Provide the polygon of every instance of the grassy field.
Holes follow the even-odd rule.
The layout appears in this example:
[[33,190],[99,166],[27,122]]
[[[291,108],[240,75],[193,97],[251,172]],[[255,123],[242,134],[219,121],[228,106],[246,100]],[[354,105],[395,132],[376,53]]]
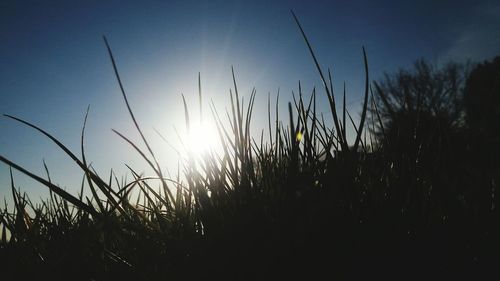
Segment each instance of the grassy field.
[[[112,53],[106,40],[106,45],[131,118],[142,138],[143,144],[134,144],[118,132],[156,173],[147,176],[130,168],[134,180],[122,184],[113,173],[106,178],[98,176],[85,157],[84,126],[82,132],[79,156],[42,129],[14,116],[6,116],[44,134],[63,150],[81,167],[84,179],[78,195],[68,193],[51,182],[49,170],[44,177],[35,175],[0,155],[0,161],[36,180],[51,190],[51,197],[41,203],[32,204],[28,195],[18,191],[12,178],[13,209],[4,208],[0,213],[0,223],[3,230],[0,245],[0,276],[8,276],[7,280],[169,280],[204,279],[251,280],[297,278],[317,279],[324,274],[330,279],[355,279],[374,276],[403,279],[418,277],[430,279],[470,276],[477,278],[492,271],[500,256],[498,197],[495,192],[498,175],[482,167],[482,158],[474,150],[476,139],[462,131],[444,131],[432,117],[427,125],[435,129],[432,137],[409,142],[383,131],[384,124],[375,102],[368,74],[368,60],[364,53],[366,80],[360,123],[355,123],[345,105],[345,93],[342,107],[334,97],[330,72],[322,71],[303,30],[299,27],[323,82],[322,88],[309,93],[300,92],[289,104],[286,121],[270,114],[277,101],[269,100],[269,136],[252,137],[249,130],[255,94],[244,105],[235,78],[230,97],[230,111],[226,118],[210,107],[223,149],[220,153],[186,154],[181,174],[174,178],[166,178],[138,124],[128,103]],[[322,94],[328,98],[333,120],[325,120],[316,110],[316,96]],[[357,134],[350,144],[345,133],[347,126],[353,126]],[[187,131],[190,126],[189,107],[184,102]],[[84,190],[90,190],[92,197],[83,196]]]

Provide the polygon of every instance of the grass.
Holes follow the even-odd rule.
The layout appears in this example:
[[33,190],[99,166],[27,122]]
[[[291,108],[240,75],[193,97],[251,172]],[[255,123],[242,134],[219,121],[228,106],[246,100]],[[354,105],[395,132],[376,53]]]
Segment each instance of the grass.
[[[137,152],[155,172],[151,177],[129,168],[134,180],[122,184],[112,172],[107,178],[100,177],[86,161],[84,144],[85,122],[81,134],[81,153],[80,158],[47,132],[33,124],[13,116],[4,116],[36,130],[54,142],[81,168],[84,176],[79,194],[72,195],[51,182],[48,168],[46,177],[35,175],[1,155],[0,161],[36,180],[50,190],[50,197],[41,203],[33,204],[27,195],[17,190],[11,172],[11,188],[15,207],[10,211],[6,205],[0,213],[2,232],[0,246],[0,274],[16,279],[138,280],[233,279],[316,278],[324,274],[341,279],[353,279],[375,275],[390,277],[421,275],[433,279],[453,275],[486,273],[489,265],[498,260],[500,247],[497,209],[493,207],[499,196],[494,197],[495,180],[475,171],[474,152],[464,149],[452,139],[431,162],[419,163],[408,147],[402,148],[389,136],[375,137],[366,132],[366,128],[384,127],[370,89],[367,56],[363,48],[366,78],[364,101],[359,124],[355,123],[345,104],[345,92],[341,116],[337,111],[330,72],[325,75],[299,22],[293,14],[320,75],[334,121],[325,120],[316,110],[316,89],[307,98],[300,87],[298,94],[288,105],[288,122],[281,121],[276,107],[276,117],[271,117],[272,101],[268,100],[269,136],[256,139],[249,134],[255,93],[243,104],[234,73],[227,120],[221,117],[212,104],[210,108],[223,149],[221,153],[206,153],[203,158],[189,153],[183,164],[183,173],[174,178],[166,178],[128,102],[110,46],[104,38],[116,77],[129,113],[146,149],[142,149],[119,132],[114,131]],[[354,144],[349,145],[346,134],[346,126],[353,126],[356,132]],[[190,127],[189,108],[184,100],[186,127]],[[90,190],[91,197],[84,196],[84,190]],[[202,97],[200,84],[200,110]]]

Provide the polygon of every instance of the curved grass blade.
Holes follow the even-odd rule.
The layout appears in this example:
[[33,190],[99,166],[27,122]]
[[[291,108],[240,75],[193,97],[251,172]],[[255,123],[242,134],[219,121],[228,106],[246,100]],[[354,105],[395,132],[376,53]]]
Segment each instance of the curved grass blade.
[[365,70],[365,92],[363,105],[363,109],[360,122],[358,128],[359,128],[355,142],[353,151],[357,151],[358,146],[361,139],[361,135],[363,131],[363,127],[365,122],[368,102],[369,86],[369,82],[368,65],[366,52],[364,46],[363,49],[363,54]]
[[[109,192],[109,188],[106,184],[97,174],[93,172],[77,158],[75,154],[72,152],[64,145],[58,140],[47,132],[37,126],[30,123],[19,118],[6,114],[3,116],[10,118],[26,125],[38,131],[47,137],[51,140],[63,150],[72,160],[76,162],[79,167],[85,172],[89,174],[91,178],[105,195],[111,200],[114,205],[116,202]],[[119,209],[122,213],[123,213],[123,210]]]
[[[135,126],[148,150],[156,166],[154,169],[159,178],[163,178],[160,166],[155,156],[140,127],[134,115],[127,98],[116,64],[115,60],[108,42],[105,36],[103,36],[104,41],[110,57],[115,75],[119,84],[120,89],[128,110],[131,117]],[[169,192],[167,184],[165,181],[161,181],[163,188],[165,192]],[[175,201],[172,202],[175,204]],[[150,162],[152,161],[147,161]]]
[[96,217],[98,216],[98,213],[91,207],[59,187],[40,177],[28,171],[11,161],[0,155],[0,161],[1,161],[19,171],[25,174],[30,177],[46,186],[55,193],[79,208],[87,212]]
[[[335,125],[337,132],[341,132],[341,131],[336,110],[335,100],[333,94],[328,87],[324,76],[318,61],[311,46],[307,37],[298,19],[292,9],[291,11],[292,15],[299,28],[304,39],[307,45],[316,67],[319,73],[319,74],[327,95],[334,120]],[[343,147],[343,149],[346,148],[347,150],[347,147]],[[330,83],[331,81],[331,76],[330,78]]]
[[90,171],[76,156],[73,152],[72,152],[64,145],[58,140],[47,132],[37,126],[30,123],[19,118],[6,114],[4,114],[4,116],[10,118],[26,125],[38,131],[47,137],[51,140],[57,145],[74,161],[78,164],[83,171],[87,171],[89,172],[92,179],[93,180],[99,185],[97,186],[101,186],[105,187],[106,183],[99,177]]
[[[82,161],[85,166],[88,167],[86,160],[85,154],[84,143],[85,130],[89,111],[90,109],[90,104],[87,108],[81,133],[81,145]],[[92,182],[90,175],[86,169],[85,173],[87,180],[88,183],[92,194],[95,199],[101,213],[105,212],[104,211],[104,207],[102,204],[101,200],[100,200]]]
[[[116,133],[118,135],[133,147],[146,161],[151,167],[158,175],[160,179],[164,178],[160,176],[161,174],[158,170],[157,172],[155,165],[146,156],[142,150],[138,147],[130,140],[126,137],[117,131],[113,129],[111,130]],[[165,191],[166,191],[168,195],[170,200],[175,203],[175,199],[172,194],[168,187],[167,187]],[[166,206],[171,210],[172,207],[170,203]],[[164,186],[166,185],[164,180],[160,180]]]

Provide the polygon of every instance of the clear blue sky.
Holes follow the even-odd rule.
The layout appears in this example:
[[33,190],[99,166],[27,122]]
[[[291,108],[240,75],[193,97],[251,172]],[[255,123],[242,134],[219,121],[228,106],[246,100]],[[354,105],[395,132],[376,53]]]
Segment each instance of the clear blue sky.
[[[79,136],[86,106],[91,105],[86,144],[88,157],[100,173],[107,173],[111,167],[124,175],[124,162],[141,171],[145,166],[128,145],[111,132],[112,127],[137,140],[137,133],[133,131],[101,37],[105,34],[111,43],[130,101],[147,136],[158,140],[153,128],[157,129],[174,143],[173,125],[182,128],[183,119],[181,93],[185,94],[189,103],[196,108],[197,74],[201,72],[205,100],[212,98],[223,109],[227,104],[231,64],[235,68],[240,91],[248,96],[253,85],[257,90],[254,128],[264,127],[267,114],[265,110],[268,91],[274,94],[280,87],[283,109],[300,79],[306,92],[320,83],[309,54],[289,11],[293,9],[301,21],[315,49],[323,67],[332,67],[338,94],[343,82],[347,82],[348,104],[356,112],[361,99],[363,81],[362,46],[367,48],[371,78],[378,79],[384,71],[392,72],[401,67],[408,67],[413,61],[422,57],[439,64],[448,60],[484,60],[500,54],[500,4],[496,1],[342,1],[28,1],[0,0],[0,113],[8,113],[31,121],[52,133],[75,152],[79,152]],[[42,157],[46,160],[54,180],[74,193],[82,175],[71,160],[45,138],[29,128],[2,117],[0,121],[0,154],[43,176]],[[16,184],[34,196],[44,196],[43,188],[15,172]],[[8,166],[0,163],[0,197],[9,196]],[[161,147],[160,142],[155,142],[155,147],[161,151],[163,161],[172,162],[175,156],[172,151]]]

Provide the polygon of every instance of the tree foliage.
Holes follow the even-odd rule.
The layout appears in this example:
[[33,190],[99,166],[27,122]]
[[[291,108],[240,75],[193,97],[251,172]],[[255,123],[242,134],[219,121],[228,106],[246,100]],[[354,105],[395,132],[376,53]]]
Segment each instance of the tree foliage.
[[500,56],[499,56],[490,61],[486,61],[478,65],[472,70],[470,75],[467,80],[464,95],[467,125],[474,131],[489,139],[489,141],[497,141],[500,134],[500,72]]
[[465,65],[451,62],[441,67],[437,67],[423,60],[419,60],[414,63],[413,68],[409,70],[401,69],[394,74],[386,74],[383,80],[374,83],[376,91],[375,100],[377,114],[382,118],[376,132],[383,135],[385,126],[387,133],[410,138],[416,138],[430,124],[421,124],[435,121],[441,127],[445,126],[451,128],[461,126],[463,122],[463,92],[469,68]]

